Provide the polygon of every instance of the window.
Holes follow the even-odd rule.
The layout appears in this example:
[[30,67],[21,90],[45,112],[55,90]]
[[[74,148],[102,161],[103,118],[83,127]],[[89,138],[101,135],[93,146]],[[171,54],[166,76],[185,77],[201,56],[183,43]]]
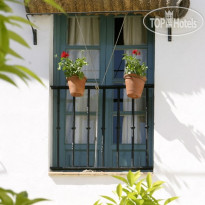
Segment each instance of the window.
[[[83,50],[89,64],[84,71],[87,78],[86,89],[84,96],[79,98],[75,98],[71,97],[66,85],[64,74],[56,70],[58,61],[54,58],[54,63],[53,110],[53,160],[51,168],[53,170],[81,171],[87,169],[106,171],[116,171],[132,169],[152,170],[153,162],[153,107],[154,95],[153,91],[154,75],[154,36],[143,27],[142,16],[71,16],[68,18],[63,16],[55,16],[54,41],[54,53],[59,55],[64,50],[69,52],[71,58],[75,59],[83,54],[80,50]],[[131,54],[133,49],[138,49],[141,53],[140,59],[148,65],[147,80],[143,94],[141,98],[133,100],[126,96],[123,76],[124,70],[124,63],[122,59],[124,53]],[[99,94],[95,87],[96,81],[100,85]]]

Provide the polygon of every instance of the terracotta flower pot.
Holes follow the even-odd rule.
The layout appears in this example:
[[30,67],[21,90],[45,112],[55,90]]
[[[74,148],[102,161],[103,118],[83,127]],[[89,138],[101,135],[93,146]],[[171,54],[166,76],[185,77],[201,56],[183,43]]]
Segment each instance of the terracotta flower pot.
[[80,97],[84,95],[85,85],[87,79],[85,76],[83,79],[79,79],[78,76],[71,76],[73,77],[66,78],[68,83],[69,89],[71,96],[76,97]]
[[146,77],[142,77],[135,74],[128,74],[124,75],[124,76],[126,88],[127,96],[134,99],[135,98],[140,98],[142,94],[144,87],[144,85],[146,81]]

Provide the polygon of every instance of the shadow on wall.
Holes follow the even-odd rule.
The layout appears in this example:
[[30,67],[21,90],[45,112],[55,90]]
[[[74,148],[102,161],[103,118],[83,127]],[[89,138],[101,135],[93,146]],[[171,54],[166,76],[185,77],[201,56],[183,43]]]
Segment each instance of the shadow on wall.
[[0,162],[0,175],[7,174],[7,171],[4,165]]
[[[175,157],[177,152],[179,152],[178,158],[176,158],[176,166],[186,164],[186,166],[192,168],[191,162],[195,161],[197,163],[205,162],[205,154],[204,150],[205,144],[205,136],[203,132],[203,128],[201,125],[202,118],[204,118],[204,109],[203,109],[205,89],[205,84],[204,79],[200,81],[201,73],[204,73],[204,69],[199,65],[193,74],[193,68],[188,68],[191,66],[173,66],[175,70],[167,74],[163,73],[167,78],[169,82],[164,82],[160,79],[158,87],[158,91],[155,105],[159,106],[157,112],[155,128],[155,132],[157,133],[169,142],[178,141],[182,146],[181,154],[179,150],[166,150],[167,152],[174,153]],[[201,175],[205,176],[205,169],[196,173],[188,170],[186,173],[181,172],[177,172],[177,167],[164,166],[163,157],[162,158],[156,149],[155,151],[155,160],[156,174],[161,174],[167,178],[171,183],[176,185],[179,188],[190,188],[187,182],[181,178],[186,176],[191,177]],[[177,195],[173,189],[169,187],[166,190],[172,195]],[[191,160],[182,158],[184,157],[179,154],[191,155]],[[168,74],[175,72],[180,74],[176,77]],[[176,82],[170,83],[172,79]],[[163,89],[159,90],[161,86]],[[178,68],[181,71],[177,71]],[[161,72],[167,72],[166,70]],[[183,153],[185,149],[186,153]],[[157,179],[157,176],[154,178]]]

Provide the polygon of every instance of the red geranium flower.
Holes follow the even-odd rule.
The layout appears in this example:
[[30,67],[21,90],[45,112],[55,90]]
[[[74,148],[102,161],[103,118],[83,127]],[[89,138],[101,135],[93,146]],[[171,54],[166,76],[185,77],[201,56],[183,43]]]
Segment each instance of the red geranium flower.
[[140,51],[139,51],[136,49],[132,51],[132,54],[139,55],[141,54]]
[[65,58],[69,57],[69,54],[67,52],[63,51],[61,54],[61,58]]

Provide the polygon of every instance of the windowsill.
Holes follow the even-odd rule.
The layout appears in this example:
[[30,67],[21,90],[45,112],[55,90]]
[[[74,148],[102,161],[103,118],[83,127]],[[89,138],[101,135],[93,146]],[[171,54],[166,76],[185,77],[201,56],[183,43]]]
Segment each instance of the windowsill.
[[91,171],[85,172],[87,171],[83,172],[57,172],[51,171],[47,174],[49,174],[49,176],[113,176],[113,175],[117,176],[115,175],[120,176],[126,176],[128,172],[127,171],[123,172],[97,172],[93,171],[89,172]]

